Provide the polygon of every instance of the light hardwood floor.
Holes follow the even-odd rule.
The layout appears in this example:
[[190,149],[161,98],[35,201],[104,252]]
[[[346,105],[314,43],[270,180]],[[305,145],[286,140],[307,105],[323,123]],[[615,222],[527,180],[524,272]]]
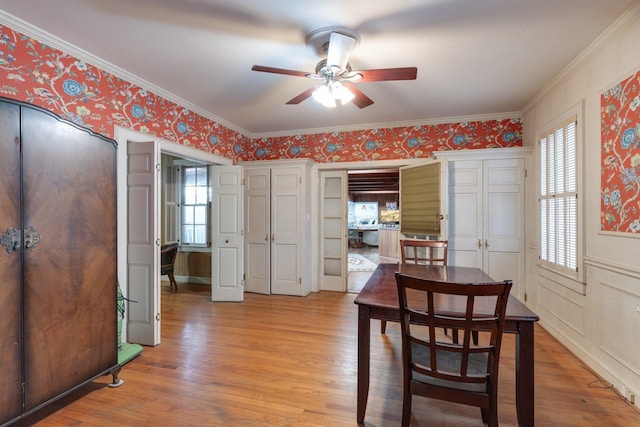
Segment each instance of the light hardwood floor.
[[[244,303],[210,303],[208,286],[179,284],[178,294],[168,292],[168,285],[164,282],[162,302],[162,344],[154,348],[146,347],[141,355],[122,368],[123,387],[107,388],[110,377],[102,377],[16,424],[20,426],[332,426],[356,426],[357,307],[352,303],[357,294],[321,292],[305,298],[246,294]],[[624,401],[605,383],[601,381],[544,330],[536,325],[536,426],[625,426],[640,425],[640,413]],[[401,378],[399,325],[389,322],[386,335],[380,335],[378,326],[372,325],[371,384],[365,426],[399,426],[401,414]],[[480,410],[414,397],[412,426],[481,426]],[[515,426],[513,335],[506,335],[501,359],[499,416],[501,426]]]

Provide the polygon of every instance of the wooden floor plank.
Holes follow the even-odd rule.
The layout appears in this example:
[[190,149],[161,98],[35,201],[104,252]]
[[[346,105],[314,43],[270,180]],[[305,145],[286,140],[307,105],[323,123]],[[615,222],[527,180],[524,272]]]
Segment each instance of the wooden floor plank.
[[[323,292],[305,298],[246,294],[243,303],[212,303],[209,299],[210,286],[180,283],[178,294],[168,292],[168,284],[163,282],[162,311],[162,345],[145,348],[142,354],[124,367],[120,375],[126,384],[114,389],[107,387],[111,377],[101,378],[19,422],[15,426],[59,426],[63,425],[108,426],[356,426],[357,308],[353,301],[356,294]],[[640,412],[622,399],[543,329],[536,324],[536,426],[640,426]],[[399,425],[401,413],[401,368],[399,324],[388,323],[387,335],[380,335],[378,326],[372,325],[371,387],[365,421],[366,427]],[[412,426],[482,426],[479,409],[414,397]],[[515,426],[514,337],[506,334],[501,358],[499,418],[501,426]]]

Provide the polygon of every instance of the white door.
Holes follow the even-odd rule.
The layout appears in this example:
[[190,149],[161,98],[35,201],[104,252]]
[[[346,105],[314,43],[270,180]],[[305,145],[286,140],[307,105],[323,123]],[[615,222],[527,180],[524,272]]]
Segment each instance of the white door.
[[513,294],[519,298],[523,297],[524,265],[524,229],[523,224],[524,210],[524,160],[520,159],[508,159],[453,161],[449,163],[449,264],[454,265],[480,268],[495,280],[511,279],[514,283]]
[[321,256],[321,282],[320,286],[322,290],[346,291],[348,275],[347,270],[347,189],[348,179],[346,170],[340,171],[320,171],[320,209],[321,215],[320,224],[321,246],[320,250]]
[[242,177],[242,166],[214,166],[212,170],[212,221],[212,301],[243,301],[243,262],[242,215],[243,210],[241,181]]
[[245,291],[263,294],[270,294],[270,236],[271,232],[270,221],[270,171],[267,167],[259,169],[246,169],[244,173],[245,209],[246,207],[245,224]]
[[128,160],[128,176],[127,180],[128,196],[128,241],[127,252],[128,298],[133,301],[128,304],[128,341],[148,345],[156,345],[160,343],[160,297],[159,288],[160,278],[158,262],[159,256],[159,225],[156,213],[158,205],[159,157],[159,145],[155,142],[128,142],[127,146]]
[[271,188],[271,294],[296,295],[302,295],[302,289],[300,269],[301,240],[302,236],[301,226],[301,185],[302,177],[300,168],[285,168],[272,168]]
[[482,199],[483,195],[482,179],[483,171],[481,160],[461,161],[449,162],[449,171],[448,194],[449,199],[448,214],[449,218],[448,237],[449,242],[448,263],[457,266],[483,268],[483,203]]
[[524,202],[524,159],[505,159],[503,160],[489,160],[485,161],[483,172],[484,191],[483,195],[484,205],[484,213],[483,270],[489,274],[494,280],[505,280],[509,279],[513,281],[512,294],[523,300],[524,292],[524,214],[523,210]]

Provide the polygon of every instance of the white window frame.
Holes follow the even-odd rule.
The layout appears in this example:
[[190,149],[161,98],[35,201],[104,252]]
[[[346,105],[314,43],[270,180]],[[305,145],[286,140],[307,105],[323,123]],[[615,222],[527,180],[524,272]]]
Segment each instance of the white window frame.
[[[582,152],[583,138],[583,104],[579,104],[537,132],[538,190],[538,202],[537,217],[539,225],[537,229],[538,239],[538,265],[584,284],[583,242],[584,230],[583,199],[583,156]],[[571,167],[566,158],[566,132],[573,122],[575,126],[575,168],[574,186],[563,186],[568,181]],[[571,219],[564,214],[571,209],[560,209],[575,202],[575,237],[568,230],[571,226]],[[558,147],[555,139],[562,135],[562,148]],[[551,206],[556,206],[558,215],[549,214]],[[546,163],[549,167],[544,167],[543,158],[544,153],[548,154]],[[552,222],[544,220],[543,207],[547,213],[546,219],[556,219]],[[548,146],[546,151],[544,147],[545,140]],[[576,260],[570,261],[573,253]],[[550,237],[545,240],[545,233]],[[563,156],[562,160],[557,156]]]
[[[188,247],[210,247],[211,243],[210,219],[211,197],[210,176],[211,172],[209,166],[200,164],[191,164],[189,165],[181,165],[179,174],[180,180],[180,184],[179,188],[180,194],[180,212],[178,216],[179,223],[178,225],[179,229],[180,241],[181,246]],[[187,168],[204,168],[206,172],[207,201],[205,205],[205,221],[206,235],[204,243],[187,243],[184,236],[184,210],[188,206],[201,206],[204,204],[198,204],[194,205],[186,203],[185,196],[185,187],[186,185],[185,174]]]

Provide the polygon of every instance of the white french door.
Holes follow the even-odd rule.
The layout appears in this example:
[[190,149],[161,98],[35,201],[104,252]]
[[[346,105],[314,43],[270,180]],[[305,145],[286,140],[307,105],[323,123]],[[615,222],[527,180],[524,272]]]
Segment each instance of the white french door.
[[347,270],[347,192],[348,178],[346,169],[336,171],[320,171],[320,229],[321,241],[320,254],[321,290],[346,291],[348,275]]
[[127,230],[127,265],[128,297],[132,302],[128,303],[128,341],[148,345],[157,345],[160,341],[160,298],[159,287],[160,277],[158,264],[159,254],[159,225],[157,209],[158,205],[159,177],[159,146],[156,141],[149,142],[127,142],[127,203],[128,207]]

